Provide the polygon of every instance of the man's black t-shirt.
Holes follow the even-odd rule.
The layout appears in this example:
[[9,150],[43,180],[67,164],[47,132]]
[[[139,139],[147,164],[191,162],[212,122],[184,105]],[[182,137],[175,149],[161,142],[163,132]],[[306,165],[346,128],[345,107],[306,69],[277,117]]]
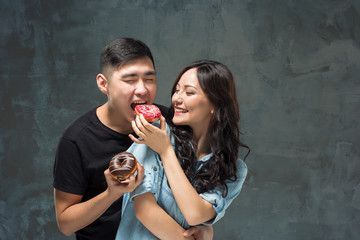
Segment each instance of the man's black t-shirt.
[[[73,122],[65,131],[60,139],[56,152],[53,174],[53,186],[58,190],[72,194],[83,195],[82,203],[96,196],[107,189],[107,185],[104,174],[112,157],[116,154],[127,150],[133,142],[126,134],[121,134],[103,125],[96,115],[96,107]],[[121,219],[121,211],[122,197],[111,205],[96,221],[75,233],[77,239],[114,239]],[[166,116],[167,108],[158,105],[164,116]]]

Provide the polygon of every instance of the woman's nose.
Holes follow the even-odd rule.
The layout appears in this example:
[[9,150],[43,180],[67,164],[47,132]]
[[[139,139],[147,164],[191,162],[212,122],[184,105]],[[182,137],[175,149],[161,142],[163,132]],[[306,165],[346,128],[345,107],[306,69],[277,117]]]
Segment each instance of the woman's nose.
[[173,100],[173,104],[176,105],[180,104],[184,101],[183,100],[182,96],[178,93],[174,93],[172,100]]

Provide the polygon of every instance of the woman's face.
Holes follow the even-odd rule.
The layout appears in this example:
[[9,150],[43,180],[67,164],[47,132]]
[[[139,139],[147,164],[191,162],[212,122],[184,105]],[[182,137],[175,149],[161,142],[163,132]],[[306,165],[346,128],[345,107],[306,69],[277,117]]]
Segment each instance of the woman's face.
[[195,131],[206,131],[210,123],[211,117],[214,110],[212,105],[203,91],[199,83],[197,76],[197,69],[193,68],[185,72],[181,77],[177,84],[176,89],[172,97],[172,103],[174,107],[174,112],[173,123],[177,125],[187,125],[191,127]]

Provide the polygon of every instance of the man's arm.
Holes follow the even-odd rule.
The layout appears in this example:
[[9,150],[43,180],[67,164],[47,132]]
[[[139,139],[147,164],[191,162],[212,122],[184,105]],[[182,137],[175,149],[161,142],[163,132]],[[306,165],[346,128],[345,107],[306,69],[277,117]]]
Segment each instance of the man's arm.
[[138,164],[138,172],[136,178],[132,175],[129,180],[121,182],[120,181],[113,179],[108,169],[104,173],[108,187],[105,191],[93,198],[85,202],[81,202],[83,196],[63,192],[56,189],[54,189],[54,199],[57,223],[59,228],[62,233],[68,236],[92,223],[106,211],[111,205],[115,201],[123,195],[124,193],[133,191],[141,182],[144,176],[144,168]]

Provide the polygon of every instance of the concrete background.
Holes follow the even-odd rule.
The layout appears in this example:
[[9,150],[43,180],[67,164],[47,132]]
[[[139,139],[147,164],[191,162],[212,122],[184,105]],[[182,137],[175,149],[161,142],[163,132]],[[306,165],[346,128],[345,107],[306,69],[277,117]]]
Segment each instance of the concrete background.
[[50,1],[1,0],[0,41],[0,111],[0,239],[67,239],[57,231],[54,212],[52,181],[52,169],[57,142],[64,128],[73,120],[89,109],[104,102],[105,98],[96,87],[95,77],[99,70],[98,65],[100,52],[107,43],[118,37],[135,37],[147,43],[153,51],[158,75],[158,103],[168,105],[170,100],[170,87],[178,72],[191,61],[205,58],[221,61],[229,67],[235,76],[241,109],[243,139],[253,150],[247,161],[250,172],[243,190],[220,222],[215,225],[215,239],[360,239],[360,162],[359,155],[360,79],[360,2],[356,0],[255,0],[237,1],[217,0],[207,1],[135,0],[91,1],[77,0]]

